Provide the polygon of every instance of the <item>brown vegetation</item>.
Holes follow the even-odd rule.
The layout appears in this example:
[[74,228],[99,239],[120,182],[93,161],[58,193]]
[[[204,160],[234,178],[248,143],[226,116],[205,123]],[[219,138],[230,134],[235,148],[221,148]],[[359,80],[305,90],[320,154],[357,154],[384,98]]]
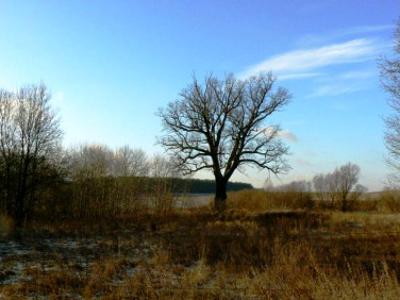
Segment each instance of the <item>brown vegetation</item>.
[[95,223],[81,219],[67,219],[58,222],[50,221],[30,222],[25,227],[2,238],[0,249],[2,254],[0,280],[0,295],[8,299],[20,299],[25,297],[74,298],[130,299],[134,298],[165,299],[173,298],[196,299],[236,298],[275,299],[398,299],[400,295],[400,221],[394,213],[398,207],[399,194],[391,191],[354,202],[351,212],[344,213],[340,211],[340,204],[334,212],[313,199],[313,195],[279,192],[243,191],[229,195],[229,207],[223,216],[215,214],[210,208],[174,209],[161,215],[155,210],[147,210],[131,216],[119,217],[110,222],[100,218]]

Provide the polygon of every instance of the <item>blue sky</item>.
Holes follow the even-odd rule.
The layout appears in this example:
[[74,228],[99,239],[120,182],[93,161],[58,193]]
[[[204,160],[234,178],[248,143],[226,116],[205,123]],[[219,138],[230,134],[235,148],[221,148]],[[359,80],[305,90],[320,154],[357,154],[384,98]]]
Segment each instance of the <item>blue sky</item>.
[[[177,97],[179,91],[189,83],[194,72],[200,78],[211,72],[220,76],[232,72],[242,78],[258,72],[272,70],[278,78],[277,85],[288,88],[293,95],[292,102],[271,121],[281,124],[283,137],[290,146],[292,154],[289,159],[294,169],[288,174],[280,177],[281,183],[296,179],[309,179],[318,172],[328,172],[336,166],[350,161],[360,165],[362,172],[361,182],[373,190],[380,189],[389,170],[384,163],[383,124],[382,117],[390,112],[386,103],[387,96],[380,87],[376,61],[381,54],[390,53],[394,25],[400,14],[400,2],[387,0],[341,1],[221,1],[2,1],[0,7],[0,88],[15,88],[21,85],[43,81],[52,91],[54,105],[59,112],[65,134],[64,143],[68,146],[86,142],[104,143],[114,147],[126,144],[142,148],[149,153],[163,152],[155,143],[161,129],[160,121],[155,112]],[[249,169],[246,174],[237,174],[233,179],[247,181],[260,187],[267,175]]]

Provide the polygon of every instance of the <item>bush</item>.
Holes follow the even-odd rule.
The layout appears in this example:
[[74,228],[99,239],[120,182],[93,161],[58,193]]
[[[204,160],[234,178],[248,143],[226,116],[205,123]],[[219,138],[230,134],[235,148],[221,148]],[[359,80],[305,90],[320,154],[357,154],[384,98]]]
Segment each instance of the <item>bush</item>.
[[274,191],[250,190],[238,191],[240,192],[229,193],[227,202],[228,208],[235,209],[241,209],[249,211],[258,212],[273,210],[313,209],[314,203],[311,192],[285,191]]
[[379,197],[377,208],[379,211],[393,213],[399,213],[400,211],[400,191],[394,190],[386,190],[380,194],[380,199]]

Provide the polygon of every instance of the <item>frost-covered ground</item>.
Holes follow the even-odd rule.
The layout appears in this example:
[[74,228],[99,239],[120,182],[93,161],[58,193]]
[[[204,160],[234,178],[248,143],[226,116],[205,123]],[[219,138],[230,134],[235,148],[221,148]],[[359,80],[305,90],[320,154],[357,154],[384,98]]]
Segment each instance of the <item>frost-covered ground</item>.
[[30,273],[34,270],[39,270],[44,272],[48,272],[65,269],[75,269],[77,273],[83,273],[88,271],[94,262],[104,259],[124,257],[128,257],[132,264],[148,258],[157,247],[148,240],[141,240],[137,232],[120,232],[115,236],[101,236],[83,237],[79,236],[71,237],[60,237],[24,236],[13,236],[0,238],[0,287],[20,282],[24,282],[32,280]]
[[167,214],[142,214],[133,219],[103,220],[73,220],[56,223],[40,223],[30,224],[25,228],[0,237],[0,299],[160,299],[266,299],[361,299],[368,294],[371,298],[400,299],[400,226],[398,214],[330,213],[292,211],[253,213],[231,210],[222,217],[205,208],[180,210]]

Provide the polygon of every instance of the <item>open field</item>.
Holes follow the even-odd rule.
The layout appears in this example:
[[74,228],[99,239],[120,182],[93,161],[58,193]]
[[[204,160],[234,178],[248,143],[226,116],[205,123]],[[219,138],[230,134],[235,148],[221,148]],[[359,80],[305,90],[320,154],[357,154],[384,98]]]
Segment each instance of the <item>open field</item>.
[[[16,231],[4,229],[0,242],[0,299],[48,298],[59,299],[147,299],[351,299],[400,299],[400,217],[394,213],[356,211],[347,213],[316,209],[272,209],[263,211],[231,207],[224,215],[216,215],[208,207],[176,209],[168,214],[146,213],[114,219],[105,219],[94,222],[87,220],[63,220],[57,223],[42,221],[33,222]],[[240,192],[231,196],[233,207],[239,203]]]

